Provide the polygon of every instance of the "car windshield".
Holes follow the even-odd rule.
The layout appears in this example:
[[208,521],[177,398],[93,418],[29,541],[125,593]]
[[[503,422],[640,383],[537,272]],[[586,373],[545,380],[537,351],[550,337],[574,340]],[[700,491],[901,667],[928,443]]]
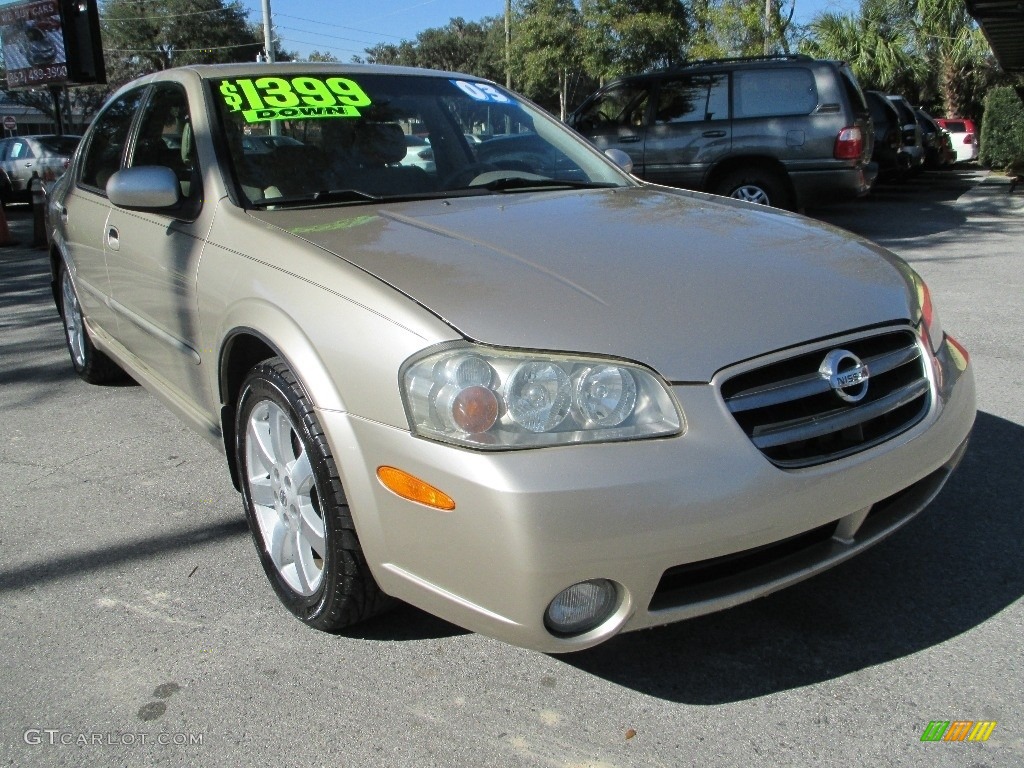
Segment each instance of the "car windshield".
[[228,78],[212,81],[212,92],[230,151],[231,171],[245,199],[253,206],[266,208],[295,204],[354,203],[441,195],[502,194],[540,189],[622,186],[632,183],[614,165],[597,155],[556,120],[493,84],[438,76],[326,72],[322,70],[299,75],[290,70],[277,76]]

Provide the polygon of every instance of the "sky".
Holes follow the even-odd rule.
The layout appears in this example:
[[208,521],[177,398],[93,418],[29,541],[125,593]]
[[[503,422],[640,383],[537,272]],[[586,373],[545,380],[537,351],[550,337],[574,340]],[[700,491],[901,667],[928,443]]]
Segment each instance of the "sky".
[[[461,17],[467,21],[478,21],[486,17],[503,15],[505,2],[500,0],[270,0],[272,17],[283,50],[297,52],[303,58],[315,50],[331,53],[338,60],[346,62],[378,43],[398,43],[404,40],[414,41],[418,32],[430,28],[446,26],[451,18]],[[828,9],[847,13],[859,6],[857,0],[797,0],[794,21],[805,24],[818,12]],[[262,0],[241,0],[243,6],[251,11],[250,18],[253,22],[262,23]]]

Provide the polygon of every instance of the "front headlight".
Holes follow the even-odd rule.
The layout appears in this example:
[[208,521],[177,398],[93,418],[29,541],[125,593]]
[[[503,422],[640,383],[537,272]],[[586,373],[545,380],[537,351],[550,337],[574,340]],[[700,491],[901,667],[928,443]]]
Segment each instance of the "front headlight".
[[665,384],[651,372],[636,365],[613,360],[577,356],[500,350],[476,345],[460,345],[407,361],[400,375],[402,393],[413,433],[424,437],[480,449],[526,448],[566,444],[628,440],[679,434],[683,430],[684,420]]

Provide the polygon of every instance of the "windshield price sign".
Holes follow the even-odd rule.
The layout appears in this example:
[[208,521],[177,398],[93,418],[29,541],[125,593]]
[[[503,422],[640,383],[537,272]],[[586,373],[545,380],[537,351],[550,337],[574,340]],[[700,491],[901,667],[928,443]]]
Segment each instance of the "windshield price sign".
[[240,112],[244,120],[249,123],[296,118],[321,118],[360,117],[360,108],[371,105],[371,100],[356,82],[342,77],[321,78],[309,76],[297,76],[292,78],[276,77],[242,78],[221,81],[219,91],[230,112]]

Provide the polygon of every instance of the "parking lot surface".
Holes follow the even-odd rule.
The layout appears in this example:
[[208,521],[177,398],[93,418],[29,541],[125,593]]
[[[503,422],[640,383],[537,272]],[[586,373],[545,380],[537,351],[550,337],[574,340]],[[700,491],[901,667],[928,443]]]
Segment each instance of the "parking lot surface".
[[[943,326],[971,352],[979,388],[979,417],[965,462],[933,505],[897,534],[855,560],[785,591],[716,615],[621,637],[590,651],[560,658],[522,650],[459,629],[407,606],[337,637],[316,632],[294,620],[278,602],[261,571],[235,490],[218,454],[138,386],[90,387],[73,375],[49,289],[45,252],[22,245],[0,249],[0,469],[6,478],[7,502],[0,513],[0,766],[227,765],[364,766],[1024,766],[1022,504],[1024,496],[1024,354],[1024,194],[972,167],[879,188],[869,199],[808,213],[878,241],[910,261],[930,284]],[[933,721],[995,722],[986,742],[921,741]],[[24,207],[7,211],[15,239],[30,242],[32,224]]]

